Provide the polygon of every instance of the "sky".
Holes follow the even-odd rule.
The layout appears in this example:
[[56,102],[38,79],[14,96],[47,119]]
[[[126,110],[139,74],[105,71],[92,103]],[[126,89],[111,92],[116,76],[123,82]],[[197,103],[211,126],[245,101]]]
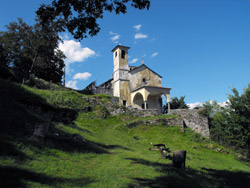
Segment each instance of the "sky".
[[[185,96],[186,103],[205,102],[211,100],[215,100],[219,102],[227,101],[228,95],[232,94],[231,89],[235,88],[241,93],[247,87],[250,82],[250,0],[151,0],[151,6],[149,11],[145,10],[137,10],[128,6],[128,12],[124,15],[116,15],[113,13],[105,13],[103,19],[98,20],[101,30],[97,36],[77,41],[68,33],[59,33],[64,42],[59,44],[59,48],[64,52],[67,57],[66,62],[67,67],[66,82],[67,86],[77,89],[82,89],[92,82],[96,80],[98,85],[111,78],[113,70],[113,56],[111,51],[115,46],[119,44],[130,47],[129,54],[129,65],[134,66],[141,66],[142,58],[147,66],[162,76],[162,86],[171,88],[171,97],[176,97]],[[4,26],[11,22],[16,21],[18,17],[22,18],[27,24],[34,25],[35,12],[42,3],[49,4],[52,0],[9,0],[0,2],[0,31],[5,31]]]

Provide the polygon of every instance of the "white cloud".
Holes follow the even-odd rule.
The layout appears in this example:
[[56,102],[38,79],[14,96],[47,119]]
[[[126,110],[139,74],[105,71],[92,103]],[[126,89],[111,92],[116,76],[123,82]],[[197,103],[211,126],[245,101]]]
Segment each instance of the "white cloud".
[[62,52],[63,51],[67,58],[66,57],[66,61],[68,64],[76,62],[82,62],[88,58],[93,56],[96,54],[95,51],[91,50],[90,48],[86,47],[83,48],[80,43],[73,40],[64,40],[63,42],[59,43],[59,48]]
[[135,31],[140,31],[142,25],[140,23],[139,25],[135,25],[134,28],[137,30]]
[[85,73],[78,73],[73,76],[73,79],[77,80],[75,79],[83,80],[87,80],[90,76],[91,78],[92,74],[87,72],[83,72]]
[[[202,108],[204,103],[200,102],[195,102],[197,103],[190,103],[186,104],[188,105],[190,109],[198,108]],[[227,101],[223,102],[218,102],[217,104],[222,107],[227,107],[228,106],[228,102],[230,101]],[[209,104],[213,105],[212,104],[216,101],[210,100],[209,100]]]
[[72,72],[73,72],[73,70],[70,66],[70,64],[78,62],[82,62],[86,60],[86,59],[94,56],[95,54],[96,56],[96,52],[87,47],[82,47],[80,42],[77,42],[73,40],[64,40],[64,41],[59,43],[59,49],[64,53],[66,57],[65,61],[66,67],[66,73],[69,74]]
[[111,31],[108,33],[111,35],[117,35],[119,33],[115,33]]
[[199,108],[203,107],[203,103],[199,102],[195,102],[197,103],[188,103],[187,105],[190,109]]
[[133,59],[128,63],[132,64],[137,62],[138,60],[138,58],[135,58]]
[[78,81],[73,80],[75,81],[71,80],[70,80],[66,83],[66,87],[74,89],[78,89],[76,85]]
[[141,33],[136,33],[134,36],[135,39],[144,39],[148,37],[148,35]]
[[121,36],[122,35],[117,34],[119,33],[115,33],[111,31],[108,33],[113,36],[111,38],[112,42],[117,43],[118,43]]
[[152,58],[158,55],[158,52],[156,52],[152,54],[151,57]]
[[111,37],[111,40],[116,43],[117,43],[120,37],[120,35],[113,35],[115,36]]

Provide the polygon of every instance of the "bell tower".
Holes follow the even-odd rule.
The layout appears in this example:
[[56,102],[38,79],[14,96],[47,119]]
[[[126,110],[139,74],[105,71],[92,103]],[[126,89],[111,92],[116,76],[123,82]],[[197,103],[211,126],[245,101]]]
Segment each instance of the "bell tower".
[[120,45],[118,45],[112,50],[113,54],[113,64],[114,68],[113,73],[113,95],[120,98],[120,103],[127,106],[128,105],[130,104],[130,100],[129,81],[129,75],[128,56],[128,50],[131,48],[129,47],[124,46]]

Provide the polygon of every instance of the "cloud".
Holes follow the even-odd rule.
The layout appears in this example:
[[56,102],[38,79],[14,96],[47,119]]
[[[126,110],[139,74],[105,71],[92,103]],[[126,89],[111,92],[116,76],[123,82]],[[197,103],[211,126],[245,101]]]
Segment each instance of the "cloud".
[[90,76],[91,78],[92,74],[87,72],[83,72],[85,73],[78,73],[73,76],[73,79],[76,80],[76,79],[81,80],[87,80]]
[[187,105],[190,109],[199,108],[203,107],[203,103],[201,102],[198,102],[194,103],[188,103]]
[[140,31],[142,25],[140,23],[139,25],[135,25],[134,28],[137,30],[135,31]]
[[136,58],[132,59],[129,63],[130,64],[136,63],[138,60],[138,58]]
[[118,43],[121,36],[122,35],[117,34],[119,33],[115,33],[111,31],[108,33],[113,36],[111,38],[112,42],[117,43]]
[[152,54],[151,57],[152,58],[158,55],[158,52],[156,52]]
[[116,35],[112,37],[111,36],[111,40],[116,43],[118,43],[118,41],[120,37],[120,35]]
[[148,37],[148,35],[141,33],[136,33],[134,36],[135,39],[144,39]]
[[69,80],[68,82],[67,80],[66,87],[74,89],[78,89],[76,85],[78,81],[74,80],[73,82],[73,80]]
[[96,54],[95,51],[94,51],[87,47],[82,47],[80,42],[77,42],[73,40],[64,40],[63,42],[59,43],[59,48],[62,52],[63,51],[67,58],[66,57],[66,61],[68,64],[76,62],[82,62],[86,60],[86,59],[95,55]]

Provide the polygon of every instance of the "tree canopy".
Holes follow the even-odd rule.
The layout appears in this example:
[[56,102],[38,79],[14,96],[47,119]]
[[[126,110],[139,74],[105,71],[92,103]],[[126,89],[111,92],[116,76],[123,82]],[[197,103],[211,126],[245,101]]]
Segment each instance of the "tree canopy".
[[244,153],[250,157],[250,85],[249,83],[248,88],[244,89],[242,96],[234,87],[232,90],[233,94],[228,96],[228,100],[229,100],[228,104],[225,108],[219,107],[218,103],[215,103],[204,105],[203,113],[200,113],[206,116],[210,119],[210,126],[211,138],[216,141],[220,143],[242,151]]
[[28,25],[19,18],[17,22],[13,22],[6,26],[7,31],[3,32],[0,32],[0,44],[1,42],[0,51],[1,65],[13,69],[19,80],[24,78],[28,78],[32,74],[40,78],[57,83],[61,83],[61,79],[63,74],[64,60],[65,56],[58,48],[58,44],[60,39],[58,35],[57,24],[51,22],[46,25],[41,25],[38,20],[36,24],[32,26]]
[[179,100],[177,97],[172,98],[170,104],[171,109],[188,109],[188,107],[185,102],[185,100],[184,102],[185,96],[181,96]]
[[128,3],[133,7],[140,10],[145,8],[149,9],[150,5],[150,0],[53,0],[51,4],[47,5],[43,4],[36,12],[38,16],[41,20],[41,23],[45,25],[55,19],[59,23],[60,23],[59,27],[61,32],[63,32],[67,29],[71,33],[75,39],[79,39],[80,40],[87,37],[87,35],[94,36],[100,31],[100,27],[96,20],[102,18],[105,11],[111,12],[115,11],[116,15],[121,13],[124,14],[127,12],[127,5]]

